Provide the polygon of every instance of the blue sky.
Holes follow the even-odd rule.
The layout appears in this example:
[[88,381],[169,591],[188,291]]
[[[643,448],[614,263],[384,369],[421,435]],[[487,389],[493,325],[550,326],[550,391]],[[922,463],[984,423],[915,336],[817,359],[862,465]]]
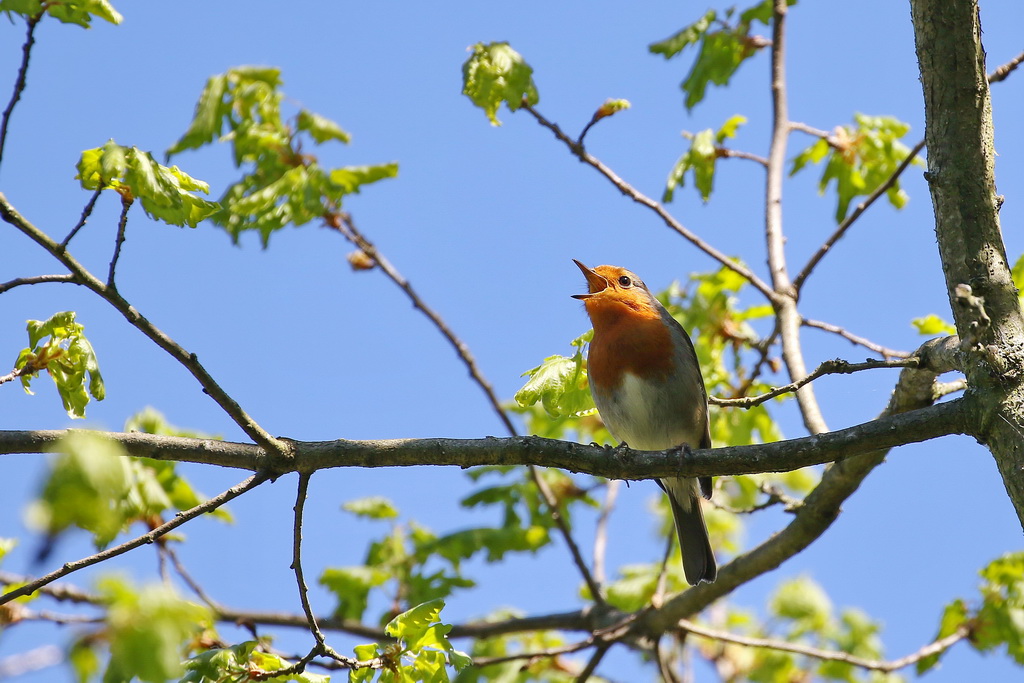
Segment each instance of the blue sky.
[[[650,55],[645,47],[698,18],[704,3],[650,2],[631,12],[620,3],[294,3],[117,3],[126,20],[118,28],[99,22],[89,31],[48,21],[39,26],[27,89],[15,113],[0,173],[0,189],[27,218],[56,236],[73,226],[88,196],[72,178],[79,153],[113,139],[159,154],[184,132],[205,78],[240,64],[280,66],[290,103],[331,117],[353,134],[352,145],[320,148],[326,164],[400,163],[399,177],[367,188],[346,204],[361,228],[466,342],[501,397],[512,397],[525,371],[550,354],[569,352],[568,342],[589,327],[581,306],[567,297],[583,286],[571,259],[627,266],[657,289],[714,264],[574,158],[527,114],[498,113],[504,125],[496,129],[460,92],[461,65],[475,41],[509,40],[534,68],[542,114],[576,132],[607,97],[627,98],[633,107],[590,131],[587,148],[643,192],[656,198],[685,143],[679,131],[716,128],[737,112],[748,117],[733,146],[765,155],[770,120],[767,53],[746,62],[729,88],[711,88],[704,102],[687,114],[679,87],[689,62]],[[503,435],[503,430],[447,343],[380,273],[352,273],[344,259],[349,245],[314,225],[280,231],[265,252],[252,234],[238,248],[216,228],[180,229],[149,221],[135,211],[118,271],[120,289],[144,315],[198,356],[222,385],[271,433],[301,439]],[[805,573],[823,585],[837,606],[858,607],[884,622],[888,657],[902,656],[933,638],[941,607],[955,597],[975,598],[978,568],[1021,545],[1020,528],[989,453],[968,438],[951,438],[896,450],[848,502],[832,530],[809,550],[734,594],[735,602],[756,610],[783,578]],[[911,124],[908,145],[923,136],[922,105],[908,4],[871,0],[839,11],[834,3],[805,2],[791,9],[788,59],[791,118],[825,130],[851,121],[854,112],[892,115]],[[902,212],[879,202],[821,264],[800,301],[805,316],[834,323],[893,348],[911,350],[921,343],[909,320],[932,312],[950,318],[934,238],[929,197],[919,169],[910,169],[903,183],[912,200]],[[99,355],[109,398],[89,407],[88,426],[118,430],[128,416],[151,404],[176,424],[244,439],[186,372],[99,301],[77,288],[50,284],[0,296],[1,351],[11,364],[24,343],[23,321],[75,309]],[[229,605],[296,610],[294,582],[288,567],[294,477],[285,477],[232,504],[234,528],[204,519],[186,527],[185,562],[216,598]],[[427,469],[326,472],[314,477],[307,515],[307,571],[361,562],[366,537],[383,530],[339,512],[342,501],[371,494],[392,497],[404,514],[440,531],[494,522],[486,513],[466,513],[456,502],[470,490],[461,472]],[[766,276],[762,231],[763,171],[737,159],[720,164],[713,199],[705,206],[688,186],[669,208],[684,224]],[[484,589],[451,601],[445,617],[460,621],[507,604],[532,613],[575,609],[578,580],[558,545],[532,560],[472,568]],[[1011,261],[1024,250],[1016,189],[1024,184],[1021,74],[993,88],[999,190],[1008,196],[1001,218]],[[833,229],[834,197],[817,195],[817,169],[786,182],[784,208],[791,267],[799,267]],[[833,429],[868,420],[885,406],[896,373],[878,372],[819,381],[818,396]],[[612,528],[611,565],[650,560],[661,552],[647,508],[656,488],[639,483],[622,493]],[[69,427],[55,393],[41,381],[33,398],[13,385],[0,386],[0,429]],[[4,456],[0,474],[8,494],[0,512],[0,536],[21,535],[21,511],[42,478],[42,457]],[[1021,5],[989,1],[981,10],[990,69],[1018,54]],[[106,273],[119,207],[115,197],[104,197],[73,250],[91,268]],[[56,263],[8,227],[0,231],[0,279],[60,271]],[[1000,655],[981,657],[958,645],[930,680],[1005,679],[1011,669]],[[211,184],[214,199],[235,177],[226,145],[180,155],[174,163]],[[808,329],[804,334],[808,365],[838,356],[855,362],[868,354],[838,338]],[[41,642],[64,643],[68,634],[30,623],[0,637],[0,658]],[[0,21],[0,93],[13,83],[24,27]],[[242,473],[187,466],[198,487],[211,495],[243,479]],[[117,565],[138,579],[151,575],[156,561],[144,548]],[[748,539],[755,544],[785,520],[770,513],[752,521]],[[87,538],[69,538],[58,548],[62,562],[91,553]],[[785,436],[805,434],[793,407],[775,409]],[[626,681],[635,660],[625,653],[609,659],[606,674]],[[30,542],[4,561],[7,570],[29,572]],[[285,649],[303,650],[307,641],[294,632],[277,641]],[[798,134],[790,139],[790,157],[814,140]],[[330,610],[331,598],[314,589],[318,612]],[[72,582],[88,586],[96,573],[82,572]],[[50,671],[24,680],[53,680]],[[334,635],[340,650],[353,641]]]

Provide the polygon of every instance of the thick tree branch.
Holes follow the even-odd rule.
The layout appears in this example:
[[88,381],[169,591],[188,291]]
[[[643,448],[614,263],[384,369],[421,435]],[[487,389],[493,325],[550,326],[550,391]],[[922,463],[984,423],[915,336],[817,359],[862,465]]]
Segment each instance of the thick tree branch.
[[103,283],[46,234],[21,215],[9,202],[4,194],[0,191],[0,217],[26,235],[63,264],[74,277],[76,282],[85,286],[110,304],[135,327],[187,369],[199,382],[203,389],[236,423],[247,435],[270,452],[285,455],[286,446],[275,439],[250,417],[232,397],[225,392],[199,362],[195,354],[188,352],[146,319],[125,299],[113,288]]
[[994,141],[990,98],[978,6],[973,0],[912,0],[911,6],[925,107],[925,135],[928,151],[928,181],[934,209],[936,235],[953,316],[965,350],[965,373],[972,392],[978,395],[978,423],[984,427],[978,438],[991,449],[1009,496],[1024,527],[1024,373],[1024,319],[1006,255],[1000,225],[994,170]]
[[[463,439],[430,438],[356,441],[344,440],[313,442],[291,441],[292,455],[287,458],[269,458],[261,448],[247,444],[136,433],[92,432],[121,444],[131,456],[217,465],[263,472],[276,476],[292,471],[308,472],[337,467],[373,467],[531,465],[557,468],[615,479],[647,479],[671,476],[713,476],[788,471],[812,465],[847,459],[856,454],[928,440],[946,435],[970,433],[972,428],[964,413],[970,409],[970,397],[964,398],[898,415],[887,415],[866,423],[828,433],[765,444],[693,450],[682,459],[674,448],[664,452],[617,449],[535,437]],[[42,430],[38,431],[0,431],[0,454],[49,452],[70,430]]]

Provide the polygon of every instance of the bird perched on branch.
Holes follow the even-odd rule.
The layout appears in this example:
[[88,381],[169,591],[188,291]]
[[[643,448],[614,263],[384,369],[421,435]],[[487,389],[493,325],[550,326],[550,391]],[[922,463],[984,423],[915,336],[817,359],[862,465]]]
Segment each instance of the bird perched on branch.
[[[663,450],[671,448],[707,448],[711,447],[706,390],[692,342],[684,329],[668,312],[634,273],[621,267],[604,265],[591,269],[574,260],[585,276],[589,292],[572,296],[583,301],[594,328],[588,355],[589,383],[598,412],[611,433],[629,447],[642,450]],[[689,584],[715,581],[717,569],[702,511],[700,497],[711,498],[711,477],[691,478],[674,477],[657,480],[669,497],[681,549],[684,573]]]

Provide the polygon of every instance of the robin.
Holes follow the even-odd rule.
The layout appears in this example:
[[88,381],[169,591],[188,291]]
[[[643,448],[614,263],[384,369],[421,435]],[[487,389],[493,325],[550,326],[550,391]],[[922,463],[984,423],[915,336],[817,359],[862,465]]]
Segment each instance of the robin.
[[[589,292],[572,296],[583,301],[594,328],[588,355],[589,382],[596,407],[609,431],[624,444],[640,450],[664,450],[670,448],[711,448],[706,390],[692,342],[684,329],[668,312],[634,273],[621,267],[604,265],[591,269],[574,259],[586,278]],[[657,480],[668,495],[680,544],[685,577],[691,585],[716,580],[717,569],[701,507],[700,496],[711,498],[712,477],[690,478],[673,477]]]

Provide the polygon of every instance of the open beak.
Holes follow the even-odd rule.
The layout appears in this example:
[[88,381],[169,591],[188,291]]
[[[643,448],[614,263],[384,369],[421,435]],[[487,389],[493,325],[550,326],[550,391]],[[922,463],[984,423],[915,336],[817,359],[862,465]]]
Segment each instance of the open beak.
[[590,293],[571,295],[574,298],[584,300],[608,287],[609,284],[606,278],[600,275],[577,260],[573,258],[573,262],[580,268],[586,279]]

